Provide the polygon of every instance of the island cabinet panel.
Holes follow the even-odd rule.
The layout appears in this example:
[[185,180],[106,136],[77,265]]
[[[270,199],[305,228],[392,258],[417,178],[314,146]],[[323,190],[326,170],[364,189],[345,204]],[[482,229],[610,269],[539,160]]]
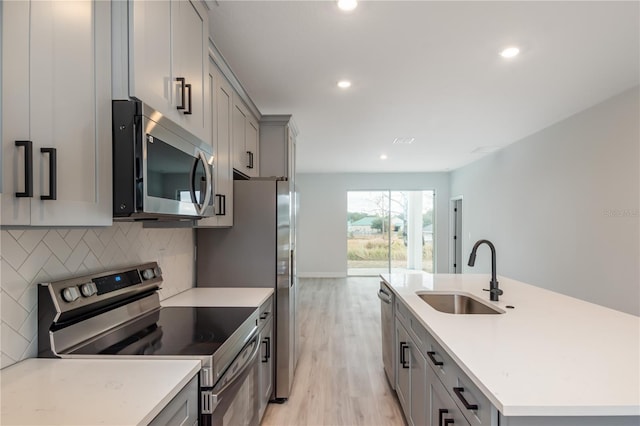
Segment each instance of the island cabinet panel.
[[94,1],[21,1],[2,3],[2,127],[2,225],[51,226],[107,226],[111,224],[111,55],[110,2]]
[[395,293],[395,315],[396,351],[397,361],[396,392],[407,421],[410,425],[453,426],[457,425],[470,426],[639,426],[640,416],[598,416],[574,415],[556,416],[545,414],[544,407],[539,409],[540,414],[531,416],[504,416],[481,389],[481,383],[475,383],[454,359],[455,355],[444,349],[446,343],[436,338],[424,322],[417,317],[398,291],[390,284],[389,288]]
[[410,421],[410,365],[408,355],[408,349],[410,341],[409,335],[400,321],[396,318],[395,322],[396,326],[397,345],[396,350],[398,351],[396,357],[397,361],[396,370],[397,368],[396,381],[396,392],[402,408],[408,421]]
[[560,416],[539,416],[513,417],[509,416],[505,417],[500,414],[499,426],[637,426],[640,424],[638,416]]

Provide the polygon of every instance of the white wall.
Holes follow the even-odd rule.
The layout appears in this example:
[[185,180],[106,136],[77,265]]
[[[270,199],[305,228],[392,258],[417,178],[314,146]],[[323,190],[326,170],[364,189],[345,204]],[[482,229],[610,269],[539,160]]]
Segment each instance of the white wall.
[[[498,274],[640,316],[640,221],[639,212],[640,176],[639,93],[636,87],[558,123],[483,159],[451,173],[451,195],[464,195],[463,213],[465,245],[467,251],[476,240],[486,237],[496,245]],[[465,272],[488,272],[490,267],[489,250],[484,246],[479,252],[475,269],[465,266]]]
[[449,196],[449,180],[448,173],[387,173],[373,174],[365,173],[343,174],[309,174],[299,173],[296,183],[300,201],[298,223],[297,246],[297,271],[299,277],[344,277],[347,273],[347,190],[435,190],[436,196],[435,210],[436,244],[436,271],[447,271],[448,245],[448,217],[447,212]]
[[193,230],[181,228],[175,229],[147,229],[140,223],[117,223],[110,227],[96,228],[50,228],[4,229],[0,231],[1,258],[0,267],[1,291],[0,295],[1,341],[1,352],[0,369],[23,359],[37,356],[37,283],[53,281],[75,276],[153,261],[157,261],[162,268],[164,281],[159,295],[163,299],[194,286],[194,243]]

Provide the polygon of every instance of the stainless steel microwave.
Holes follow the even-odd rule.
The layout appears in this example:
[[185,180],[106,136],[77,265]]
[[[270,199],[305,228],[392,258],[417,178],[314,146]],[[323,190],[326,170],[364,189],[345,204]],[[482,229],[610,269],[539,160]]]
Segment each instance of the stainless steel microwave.
[[135,100],[114,100],[112,104],[113,132],[113,214],[114,220],[160,220],[193,219],[214,216],[213,150],[211,145],[204,142],[143,103]]

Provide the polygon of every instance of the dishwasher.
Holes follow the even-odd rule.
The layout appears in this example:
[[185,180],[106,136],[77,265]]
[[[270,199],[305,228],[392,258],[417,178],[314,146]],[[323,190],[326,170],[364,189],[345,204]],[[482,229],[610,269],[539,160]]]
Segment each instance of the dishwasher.
[[381,326],[382,356],[385,373],[390,386],[395,389],[396,376],[394,320],[395,316],[394,307],[394,297],[393,293],[387,285],[381,281],[378,296],[381,301]]

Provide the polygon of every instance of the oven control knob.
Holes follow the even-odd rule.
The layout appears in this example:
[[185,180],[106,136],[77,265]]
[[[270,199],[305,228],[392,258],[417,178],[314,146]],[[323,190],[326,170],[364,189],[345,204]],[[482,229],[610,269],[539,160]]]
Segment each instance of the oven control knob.
[[160,266],[156,266],[154,269],[154,275],[157,277],[161,277],[162,273]]
[[149,280],[155,277],[155,274],[153,269],[146,269],[142,271],[142,278],[145,280]]
[[80,290],[83,296],[85,297],[89,297],[97,293],[97,288],[95,284],[91,282],[81,285]]
[[73,302],[79,298],[80,294],[77,287],[73,286],[74,287],[68,287],[63,289],[62,294],[62,298],[67,302]]

